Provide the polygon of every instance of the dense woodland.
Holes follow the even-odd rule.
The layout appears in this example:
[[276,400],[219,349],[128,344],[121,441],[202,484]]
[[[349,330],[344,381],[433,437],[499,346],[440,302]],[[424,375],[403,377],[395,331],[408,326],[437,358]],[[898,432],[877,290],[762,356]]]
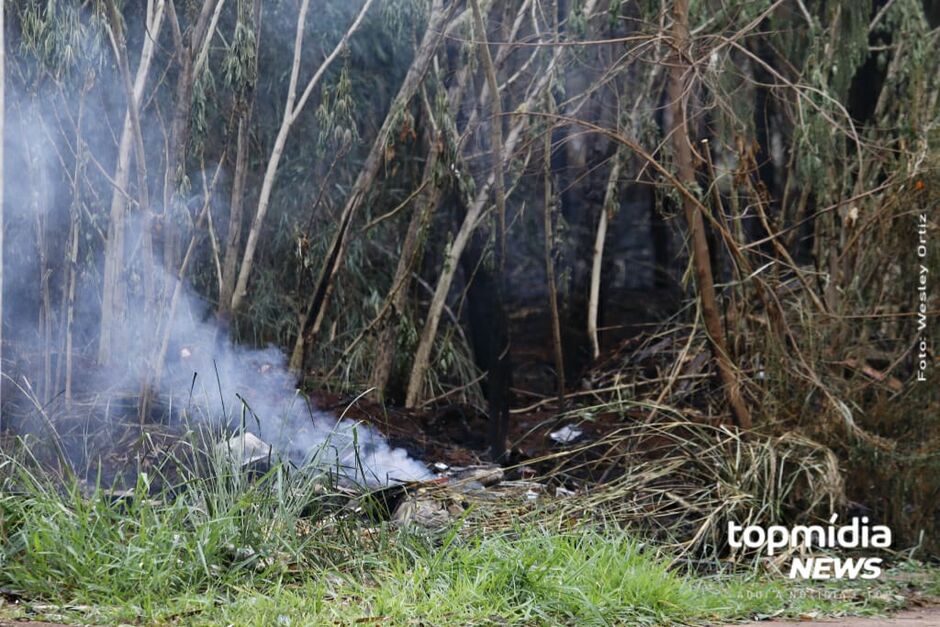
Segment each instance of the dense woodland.
[[[486,417],[485,455],[495,460],[515,459],[511,434],[527,407],[569,416],[588,406],[624,425],[674,419],[752,430],[763,437],[795,432],[837,453],[851,499],[908,532],[940,525],[937,451],[940,446],[936,303],[918,291],[923,264],[932,284],[940,273],[936,207],[940,206],[940,3],[925,0],[231,0],[20,0],[5,2],[2,257],[3,432],[34,432],[110,395],[133,394],[134,423],[146,430],[167,387],[193,378],[180,357],[231,337],[237,346],[281,349],[284,365],[307,390],[357,395],[419,413],[456,405]],[[188,344],[193,324],[209,325],[217,336],[194,348]]]

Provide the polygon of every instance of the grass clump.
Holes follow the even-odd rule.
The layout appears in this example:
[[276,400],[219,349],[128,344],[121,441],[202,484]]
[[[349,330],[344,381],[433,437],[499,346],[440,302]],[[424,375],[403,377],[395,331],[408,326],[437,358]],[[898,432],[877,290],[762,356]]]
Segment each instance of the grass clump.
[[606,622],[655,622],[695,616],[704,596],[690,580],[668,570],[665,561],[620,530],[590,527],[562,532],[530,526],[507,533],[479,536],[441,548],[403,548],[388,564],[380,585],[368,594],[373,614],[403,620],[415,613],[434,622],[472,622],[497,616],[514,624],[569,622],[573,624],[602,624]]
[[119,497],[103,489],[89,489],[78,482],[47,479],[26,464],[7,458],[0,462],[0,590],[21,598],[17,605],[0,606],[0,618],[40,618],[65,622],[292,625],[378,621],[384,624],[495,624],[527,625],[686,624],[710,623],[762,615],[878,612],[891,604],[849,589],[810,595],[782,579],[704,576],[676,567],[668,554],[618,526],[602,522],[562,524],[547,515],[541,522],[529,516],[490,534],[473,530],[470,516],[456,526],[434,534],[361,517],[320,477],[276,467],[259,478],[218,459],[209,468],[153,495],[153,481],[142,473],[132,491]]
[[313,545],[322,538],[304,532],[300,522],[316,510],[323,495],[321,480],[277,466],[259,478],[218,459],[208,473],[186,477],[183,484],[154,492],[149,474],[140,472],[133,490],[118,493],[97,486],[89,488],[76,479],[58,480],[30,470],[26,464],[6,458],[8,474],[0,492],[0,585],[28,598],[76,604],[106,604],[118,601],[143,607],[182,594],[200,593],[234,586],[276,581],[288,568],[298,568],[310,559],[338,554],[336,545],[320,552]]

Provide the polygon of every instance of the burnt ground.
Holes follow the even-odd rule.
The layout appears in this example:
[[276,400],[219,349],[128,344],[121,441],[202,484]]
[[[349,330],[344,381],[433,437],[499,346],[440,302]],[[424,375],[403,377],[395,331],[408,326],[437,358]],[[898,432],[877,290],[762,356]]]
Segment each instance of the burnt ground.
[[[388,407],[363,399],[357,401],[351,396],[319,393],[312,398],[319,408],[338,414],[345,412],[346,418],[374,425],[387,436],[392,446],[404,448],[411,454],[429,464],[442,463],[452,466],[465,466],[487,462],[487,416],[474,408],[462,405],[451,405],[419,411],[411,411]],[[599,439],[624,424],[630,418],[619,412],[594,414],[589,421],[558,421],[553,398],[550,403],[512,415],[509,440],[512,445],[508,462],[520,476],[546,473],[553,467],[551,461],[537,461],[546,456],[564,450],[566,445],[553,441],[549,434],[565,426],[575,426],[583,433],[571,446]],[[644,415],[638,411],[635,416],[638,420]]]
[[[542,474],[552,469],[551,462],[530,462],[562,450],[566,447],[548,436],[563,426],[577,427],[583,433],[572,445],[598,440],[634,419],[644,419],[645,411],[592,413],[589,420],[559,420],[550,316],[546,307],[530,303],[515,303],[510,317],[512,338],[513,392],[509,438],[509,465],[521,467],[522,474]],[[318,408],[375,426],[388,436],[393,446],[405,448],[415,457],[431,464],[440,462],[452,467],[486,462],[488,417],[477,408],[456,404],[439,404],[420,410],[408,410],[346,395],[314,391],[310,395]],[[669,290],[621,290],[616,301],[605,302],[599,326],[601,357],[593,365],[580,347],[581,354],[565,356],[576,364],[567,378],[566,409],[571,410],[592,400],[591,390],[603,385],[604,372],[618,367],[680,305],[677,295]]]
[[[82,389],[83,380],[97,380],[93,375],[77,380],[74,406],[67,410],[60,394],[38,412],[33,401],[23,399],[17,412],[29,418],[5,424],[0,439],[18,433],[30,433],[42,443],[49,444],[47,416],[53,418],[58,439],[79,475],[92,480],[99,473],[104,484],[123,483],[120,476],[133,477],[138,464],[159,464],[159,455],[172,448],[180,430],[165,418],[170,412],[156,402],[151,409],[152,418],[147,425],[149,443],[142,445],[138,420],[138,389]],[[593,413],[588,420],[559,422],[550,315],[540,296],[528,294],[510,305],[513,367],[512,411],[509,435],[509,465],[522,466],[521,475],[542,474],[552,470],[551,463],[526,463],[565,449],[548,435],[566,425],[575,426],[583,433],[573,445],[597,440],[632,420],[644,418],[644,411]],[[488,419],[481,409],[442,401],[419,411],[383,405],[348,394],[334,394],[315,389],[307,390],[316,408],[375,426],[397,446],[430,465],[466,466],[486,461]],[[646,336],[678,309],[679,299],[674,290],[622,290],[616,290],[616,300],[605,300],[601,311],[600,330],[601,358],[592,364],[583,347],[569,348],[566,410],[595,400],[590,390],[604,385],[605,372],[619,368]],[[78,372],[95,373],[96,365],[78,360]],[[23,396],[4,381],[4,398]],[[91,427],[90,416],[107,415]],[[53,462],[60,453],[49,449],[47,457]],[[86,453],[96,451],[92,459]]]

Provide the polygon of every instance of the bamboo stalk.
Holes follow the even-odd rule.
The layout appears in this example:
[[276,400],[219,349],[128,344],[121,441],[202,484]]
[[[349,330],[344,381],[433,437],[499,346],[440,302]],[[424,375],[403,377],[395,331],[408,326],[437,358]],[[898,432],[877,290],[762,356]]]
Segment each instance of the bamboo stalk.
[[[544,252],[552,330],[553,351],[555,364],[557,385],[557,396],[560,410],[564,408],[566,381],[565,383],[564,357],[560,321],[559,303],[554,260],[554,238],[553,215],[555,207],[551,166],[552,142],[552,126],[545,131],[543,151],[544,202],[543,210]],[[548,99],[551,107],[553,100],[550,95]]]

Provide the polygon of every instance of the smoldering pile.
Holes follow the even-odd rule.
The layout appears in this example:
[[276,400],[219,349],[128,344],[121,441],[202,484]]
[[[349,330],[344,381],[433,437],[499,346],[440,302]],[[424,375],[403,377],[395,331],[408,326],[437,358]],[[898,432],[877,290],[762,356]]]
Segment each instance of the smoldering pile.
[[[55,456],[66,458],[79,476],[132,476],[146,454],[130,444],[144,438],[161,440],[165,447],[184,432],[199,432],[210,436],[201,438],[208,450],[236,435],[250,435],[264,446],[264,457],[306,472],[328,473],[340,482],[373,488],[404,482],[425,480],[433,474],[401,448],[393,448],[375,428],[320,410],[297,387],[297,376],[289,370],[286,357],[277,347],[257,348],[235,344],[217,324],[205,303],[183,286],[172,316],[160,320],[131,303],[120,326],[119,343],[125,349],[106,366],[90,363],[76,375],[75,395],[68,399],[58,392],[50,403],[27,399],[21,404],[35,416],[32,432],[40,438],[56,439]],[[101,474],[102,459],[119,457]],[[176,281],[165,278],[161,287],[173,287]],[[29,372],[19,377],[28,389]],[[153,356],[165,353],[161,364]],[[149,408],[141,400],[150,396]]]
[[338,417],[318,409],[295,387],[295,376],[288,370],[285,356],[277,348],[257,349],[233,346],[226,341],[207,351],[204,344],[185,344],[179,350],[179,359],[171,368],[164,391],[172,395],[177,405],[184,407],[185,415],[220,426],[235,437],[222,444],[232,450],[233,459],[242,460],[262,457],[283,462],[305,471],[328,472],[342,481],[370,487],[427,479],[431,474],[423,464],[411,458],[404,449],[391,447],[383,435],[371,426]]

